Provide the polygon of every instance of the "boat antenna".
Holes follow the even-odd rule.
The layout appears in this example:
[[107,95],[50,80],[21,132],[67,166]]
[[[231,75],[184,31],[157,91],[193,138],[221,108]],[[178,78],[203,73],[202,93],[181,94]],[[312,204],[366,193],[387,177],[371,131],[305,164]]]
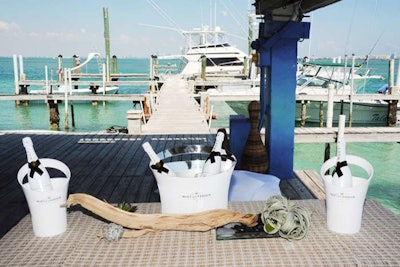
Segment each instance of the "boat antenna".
[[358,4],[358,1],[356,1],[354,6],[353,11],[351,18],[350,26],[349,26],[346,40],[345,47],[345,54],[347,54],[347,53],[349,42],[350,37],[352,30],[353,23],[355,15],[356,8]]
[[383,30],[375,42],[368,54],[367,54],[368,56],[371,55],[371,54],[376,47],[380,40],[384,32]]
[[[366,64],[366,70],[370,69],[369,68],[369,60],[370,56],[375,49],[379,42],[385,31],[386,30],[382,30],[380,34],[371,48],[369,52],[366,56],[362,65]],[[376,16],[377,6],[378,5],[377,1],[375,1],[374,16],[374,20],[376,20]],[[365,89],[367,81],[368,80],[364,79],[363,91]]]
[[183,31],[173,19],[158,5],[152,0],[147,0],[147,1],[157,12],[160,15],[172,26],[179,30],[179,31],[183,32]]
[[230,17],[235,21],[237,25],[235,26],[239,27],[242,32],[247,35],[248,33],[246,27],[242,26],[247,24],[245,23],[243,23],[238,20],[238,18],[241,18],[240,12],[238,11],[237,7],[233,4],[231,0],[229,0],[230,4],[228,7],[225,1],[222,1],[222,3],[226,10],[228,10],[233,14],[230,14]]

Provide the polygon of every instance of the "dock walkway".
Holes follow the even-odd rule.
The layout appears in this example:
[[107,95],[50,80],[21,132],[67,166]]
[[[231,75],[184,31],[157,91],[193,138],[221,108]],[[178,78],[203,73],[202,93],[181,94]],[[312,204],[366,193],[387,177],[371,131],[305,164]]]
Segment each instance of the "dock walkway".
[[201,110],[200,106],[194,98],[193,93],[189,90],[185,80],[178,75],[170,75],[163,85],[157,97],[153,112],[147,124],[142,126],[142,134],[162,134],[167,132],[173,134],[206,134],[210,133],[205,114]]

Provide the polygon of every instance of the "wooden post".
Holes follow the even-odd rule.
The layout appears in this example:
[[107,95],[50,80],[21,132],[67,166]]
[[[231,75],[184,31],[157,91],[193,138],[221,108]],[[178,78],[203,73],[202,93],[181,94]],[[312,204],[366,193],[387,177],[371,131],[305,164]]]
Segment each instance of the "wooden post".
[[306,121],[306,103],[303,99],[301,102],[301,120],[300,125],[301,127],[305,127]]
[[[388,103],[388,108],[387,125],[390,127],[395,127],[397,124],[397,108],[398,100],[390,100]],[[394,76],[394,58],[391,58],[389,62],[389,78],[388,76],[389,84],[389,93],[390,95],[394,94],[398,92],[398,89],[396,85],[395,87]],[[399,83],[399,77],[397,77],[397,83]],[[399,62],[399,66],[400,68],[400,64]]]
[[59,120],[60,122],[58,106],[57,102],[53,100],[49,100],[48,102],[50,111],[50,125],[51,129],[56,130],[60,129],[59,128]]
[[72,100],[71,103],[71,111],[72,123],[72,127],[75,127],[75,123],[74,112],[74,108]]
[[108,7],[103,7],[104,28],[105,47],[106,53],[106,81],[110,81],[110,43],[109,24]]
[[204,56],[201,56],[201,78],[204,80],[206,80],[206,65],[207,60],[206,56],[202,55]]
[[387,125],[390,127],[396,127],[397,125],[397,108],[398,100],[390,100],[388,104],[388,114]]
[[[72,81],[79,81],[79,78],[71,78]],[[75,89],[79,89],[79,85],[77,85],[75,84],[73,88]]]
[[151,73],[150,78],[153,79],[154,79],[155,76],[158,75],[158,59],[156,55],[151,55],[151,71],[150,69]]
[[[117,74],[118,73],[117,62],[117,56],[115,55],[114,54],[112,58],[113,60],[113,74]],[[114,81],[118,81],[118,77],[114,77],[110,80]],[[104,91],[105,93],[105,90]]]
[[[96,85],[90,85],[89,88],[94,96],[95,95],[97,94],[97,91],[99,87],[98,85],[94,86]],[[92,103],[93,106],[97,106],[97,104],[98,104],[96,100],[93,100]]]
[[[81,64],[81,60],[79,55],[73,55],[73,68],[74,68],[80,65]],[[79,68],[77,69],[75,69],[74,72],[75,74],[79,74],[81,73],[81,69]]]
[[321,100],[320,104],[319,115],[319,127],[323,127],[324,123],[323,103]]
[[58,68],[57,72],[58,76],[58,81],[62,81],[63,79],[63,57],[60,53],[60,55],[58,55]]
[[243,72],[243,74],[247,75],[248,73],[248,61],[247,57],[244,57]]
[[[20,87],[20,94],[25,95],[29,94],[28,93],[28,89],[29,85],[19,85]],[[26,106],[28,106],[29,105],[29,101],[27,100],[21,100],[20,103]]]

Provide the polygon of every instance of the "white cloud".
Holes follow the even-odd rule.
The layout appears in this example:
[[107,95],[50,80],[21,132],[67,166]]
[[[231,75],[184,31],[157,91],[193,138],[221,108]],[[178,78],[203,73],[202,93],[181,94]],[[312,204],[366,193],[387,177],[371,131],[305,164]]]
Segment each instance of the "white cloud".
[[4,21],[0,21],[0,32],[19,32],[20,30],[20,28],[18,24],[14,23],[9,23]]
[[129,43],[135,40],[134,39],[134,38],[126,34],[120,34],[119,37],[119,41],[122,43]]
[[58,38],[62,35],[60,33],[56,32],[46,32],[45,35],[46,38]]
[[40,36],[39,33],[35,32],[32,32],[28,33],[28,36],[33,37],[39,37]]

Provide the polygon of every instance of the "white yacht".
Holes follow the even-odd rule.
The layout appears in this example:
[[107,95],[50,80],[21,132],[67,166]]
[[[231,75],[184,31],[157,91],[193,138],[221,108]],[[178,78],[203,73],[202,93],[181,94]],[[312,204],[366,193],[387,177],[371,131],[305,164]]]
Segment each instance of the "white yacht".
[[243,74],[246,63],[244,62],[249,59],[249,55],[235,47],[230,45],[225,39],[225,33],[218,27],[211,31],[208,27],[203,27],[202,29],[195,29],[191,31],[187,31],[183,32],[188,42],[189,47],[184,56],[184,57],[187,62],[181,73],[186,76],[189,75],[195,75],[201,73],[202,62],[202,58],[205,57],[206,63],[206,74]]
[[196,28],[190,31],[184,31],[180,32],[186,37],[186,48],[182,55],[166,56],[159,57],[159,59],[180,59],[184,61],[184,65],[180,73],[184,78],[188,78],[200,76],[202,72],[203,57],[205,61],[205,71],[206,75],[219,75],[223,76],[240,75],[247,72],[246,68],[248,67],[249,55],[228,43],[225,37],[225,33],[218,26],[211,30],[208,26],[204,26],[201,28]]

